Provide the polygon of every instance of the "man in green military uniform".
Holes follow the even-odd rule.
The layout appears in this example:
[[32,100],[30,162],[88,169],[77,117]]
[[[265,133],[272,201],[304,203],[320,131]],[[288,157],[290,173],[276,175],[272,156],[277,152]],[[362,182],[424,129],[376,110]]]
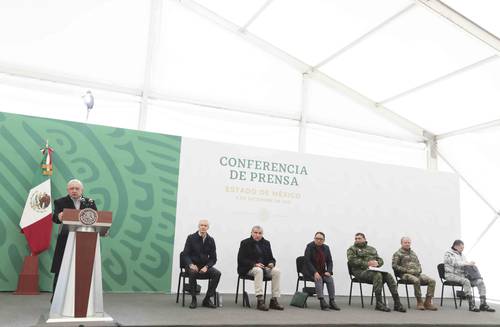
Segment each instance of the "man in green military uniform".
[[[411,248],[411,239],[408,237],[401,237],[401,248],[393,254],[392,265],[394,272],[403,280],[413,284],[414,286],[414,292],[417,302],[417,310],[429,310],[436,311],[437,309],[432,303],[432,299],[434,295],[435,285],[435,280],[421,273],[423,272],[418,258],[415,252]],[[420,284],[427,284],[427,290],[425,302],[422,301]]]
[[376,298],[376,304],[375,309],[380,311],[389,312],[390,310],[384,303],[382,299],[382,290],[385,282],[388,286],[394,301],[394,311],[402,312],[406,312],[406,311],[401,302],[397,290],[397,285],[392,275],[387,272],[376,271],[371,269],[382,267],[383,263],[383,259],[379,257],[375,248],[367,245],[366,239],[364,233],[357,233],[355,236],[355,243],[347,251],[347,255],[348,263],[354,276],[364,282],[369,282],[373,283],[373,288]]

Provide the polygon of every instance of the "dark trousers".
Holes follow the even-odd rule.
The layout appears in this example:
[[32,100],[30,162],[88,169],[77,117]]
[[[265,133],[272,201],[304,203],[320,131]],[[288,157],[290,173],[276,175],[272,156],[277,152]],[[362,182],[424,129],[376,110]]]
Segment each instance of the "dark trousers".
[[188,266],[187,271],[188,271],[189,283],[192,296],[196,296],[197,279],[209,279],[209,284],[206,295],[207,298],[214,296],[220,279],[221,273],[216,268],[212,267],[208,269],[205,273],[198,272],[191,270]]

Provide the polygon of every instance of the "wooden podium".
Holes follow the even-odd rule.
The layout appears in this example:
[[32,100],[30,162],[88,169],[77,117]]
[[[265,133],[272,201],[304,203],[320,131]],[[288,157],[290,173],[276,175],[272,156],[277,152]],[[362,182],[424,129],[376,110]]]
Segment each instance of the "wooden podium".
[[62,223],[63,232],[68,231],[67,241],[56,287],[50,311],[50,316],[46,323],[57,322],[113,321],[103,310],[103,301],[100,247],[100,237],[106,236],[112,222],[112,213],[108,211],[98,211],[88,208],[82,210],[64,209]]

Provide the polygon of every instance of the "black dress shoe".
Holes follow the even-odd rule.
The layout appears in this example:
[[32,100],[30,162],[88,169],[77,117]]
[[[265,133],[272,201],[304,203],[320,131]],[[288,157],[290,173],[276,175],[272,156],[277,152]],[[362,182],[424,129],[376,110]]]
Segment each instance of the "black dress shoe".
[[209,299],[211,298],[205,298],[202,303],[203,307],[212,308],[216,308],[217,306]]
[[190,309],[194,309],[197,308],[197,301],[196,297],[193,296],[192,299],[192,301],[189,307]]
[[329,304],[329,308],[335,310],[335,311],[339,311],[341,310],[338,306],[333,299],[330,299]]
[[319,299],[320,302],[320,306],[321,310],[325,311],[329,311],[329,309],[328,305],[324,299],[322,298]]

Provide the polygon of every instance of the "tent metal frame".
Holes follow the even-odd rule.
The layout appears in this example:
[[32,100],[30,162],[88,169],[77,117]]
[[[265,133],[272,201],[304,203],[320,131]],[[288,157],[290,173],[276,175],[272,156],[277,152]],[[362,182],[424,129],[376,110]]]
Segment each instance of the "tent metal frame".
[[[445,138],[500,126],[500,119],[436,135],[415,123],[389,109],[385,104],[490,62],[497,59],[500,54],[500,39],[460,13],[438,0],[417,0],[391,16],[323,60],[312,66],[250,32],[248,28],[271,4],[273,0],[267,0],[251,17],[244,25],[239,26],[192,0],[176,0],[184,7],[212,22],[222,28],[239,36],[246,41],[285,62],[302,74],[302,96],[299,116],[271,113],[261,110],[229,107],[219,103],[209,103],[192,99],[179,99],[152,90],[152,71],[155,66],[155,50],[160,41],[161,33],[163,0],[150,0],[151,6],[149,27],[148,46],[146,53],[143,85],[139,88],[102,82],[65,74],[56,74],[13,65],[6,63],[0,63],[0,73],[25,78],[108,91],[140,97],[140,110],[137,129],[144,130],[146,122],[149,102],[153,100],[162,100],[200,105],[218,109],[297,121],[299,125],[299,151],[305,151],[307,124],[311,123],[356,132],[402,140],[425,143],[427,150],[427,167],[432,170],[437,168],[437,156],[441,157],[475,193],[479,197],[495,212],[495,217],[478,240],[476,244],[499,217],[500,213],[446,160],[438,150],[438,141]],[[486,58],[377,102],[363,94],[319,70],[320,68],[363,41],[416,6],[423,6],[479,40],[494,50],[495,54]],[[365,130],[358,130],[309,120],[307,113],[308,101],[307,96],[308,82],[311,78],[339,92],[398,127],[410,133],[414,138],[407,138],[386,134],[375,133]]]

